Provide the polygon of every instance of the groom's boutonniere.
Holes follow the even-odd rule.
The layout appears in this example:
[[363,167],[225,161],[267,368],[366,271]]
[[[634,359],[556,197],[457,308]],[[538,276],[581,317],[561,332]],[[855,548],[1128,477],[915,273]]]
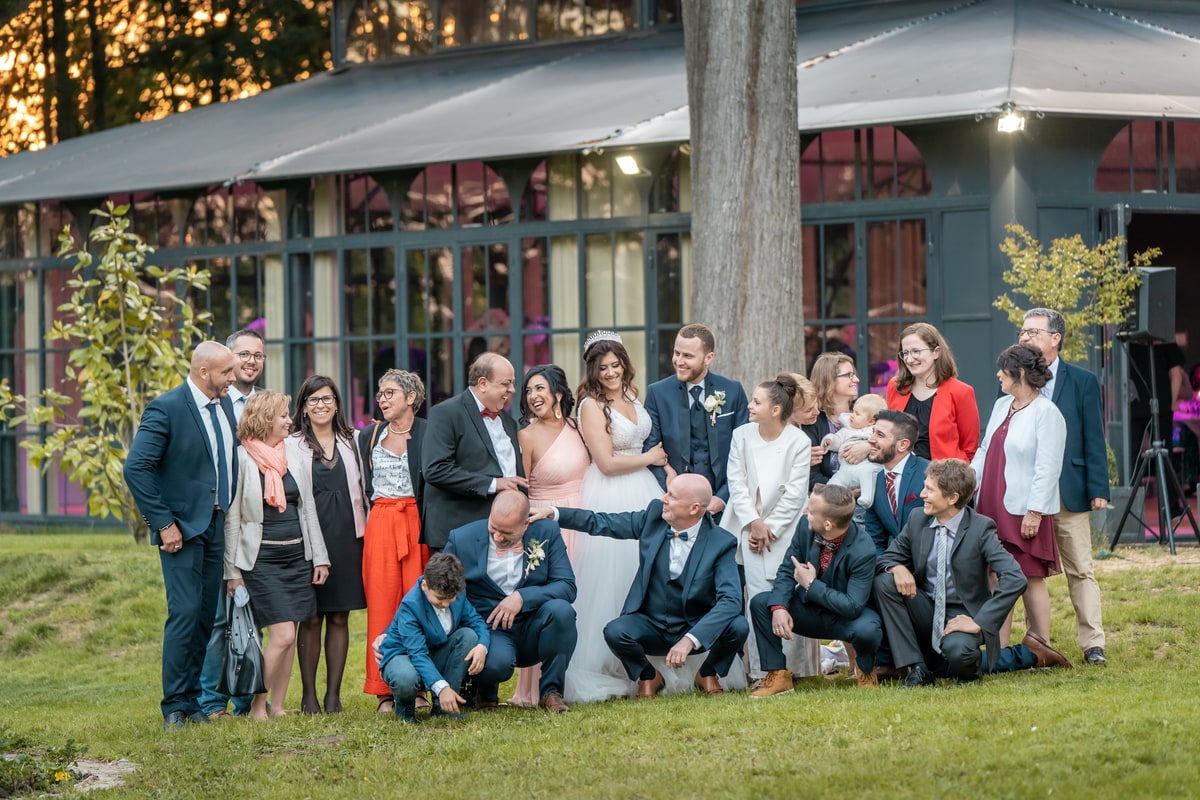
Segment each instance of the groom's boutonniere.
[[717,417],[723,408],[725,403],[726,395],[724,391],[715,391],[707,397],[704,402],[704,407],[710,414],[710,421],[712,426],[715,426]]
[[524,574],[524,578],[528,578],[529,574],[538,567],[545,558],[544,542],[535,539],[531,539],[525,552],[527,560],[527,567]]

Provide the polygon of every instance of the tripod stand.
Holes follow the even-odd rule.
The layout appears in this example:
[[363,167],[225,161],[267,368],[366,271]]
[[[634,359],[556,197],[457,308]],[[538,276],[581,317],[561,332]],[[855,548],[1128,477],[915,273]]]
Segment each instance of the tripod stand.
[[[1139,456],[1137,470],[1129,485],[1133,490],[1126,501],[1110,545],[1110,550],[1114,549],[1121,536],[1126,520],[1130,515],[1138,487],[1152,469],[1158,491],[1158,537],[1160,544],[1166,539],[1171,554],[1176,555],[1175,531],[1168,508],[1168,499],[1171,492],[1183,502],[1185,512],[1193,530],[1200,542],[1200,529],[1188,503],[1177,475],[1170,460],[1160,428],[1156,362],[1152,341],[1147,341],[1150,367],[1150,382],[1151,438],[1150,447]],[[1143,532],[1148,529],[1145,520],[1133,514],[1138,521]]]

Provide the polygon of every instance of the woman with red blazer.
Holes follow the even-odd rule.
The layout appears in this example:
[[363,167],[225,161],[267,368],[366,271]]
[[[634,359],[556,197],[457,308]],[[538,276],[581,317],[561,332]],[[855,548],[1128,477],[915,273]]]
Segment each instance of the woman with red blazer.
[[942,335],[933,325],[922,322],[908,326],[901,332],[897,374],[890,380],[887,389],[887,403],[889,408],[912,414],[918,421],[918,440],[913,444],[912,453],[927,459],[958,458],[970,462],[978,446],[980,431],[979,415],[973,387],[957,379],[957,367],[950,349]]

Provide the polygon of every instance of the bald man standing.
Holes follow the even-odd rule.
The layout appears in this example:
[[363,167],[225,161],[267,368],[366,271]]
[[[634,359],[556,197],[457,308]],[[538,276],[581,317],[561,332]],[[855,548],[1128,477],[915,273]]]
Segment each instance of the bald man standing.
[[169,730],[191,723],[208,723],[199,703],[201,670],[222,583],[225,515],[236,480],[236,421],[227,390],[235,381],[236,358],[226,345],[209,341],[195,347],[186,381],[147,404],[124,466],[124,479],[150,530],[150,540],[158,549],[167,598],[167,620],[164,628],[162,670],[164,729]]

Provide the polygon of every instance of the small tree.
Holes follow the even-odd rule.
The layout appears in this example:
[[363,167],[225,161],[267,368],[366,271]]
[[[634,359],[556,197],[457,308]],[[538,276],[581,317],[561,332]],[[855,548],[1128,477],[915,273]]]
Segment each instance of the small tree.
[[[93,211],[101,220],[88,237],[98,257],[75,245],[67,228],[60,237],[59,257],[74,261],[70,300],[57,308],[60,316],[45,336],[46,342],[62,341],[71,345],[60,388],[47,388],[36,398],[13,394],[7,385],[0,385],[0,422],[54,427],[44,442],[21,442],[30,453],[30,461],[45,470],[57,459],[62,471],[87,490],[89,515],[122,519],[140,544],[148,540],[148,530],[125,484],[121,469],[147,402],[180,383],[188,371],[190,351],[204,335],[199,325],[210,320],[207,312],[195,313],[186,299],[189,290],[207,290],[211,278],[207,270],[146,265],[146,257],[154,251],[132,231],[128,205]],[[78,400],[81,406],[72,420],[67,409]]]
[[1009,234],[999,248],[1012,261],[1012,267],[1003,274],[1004,281],[1031,304],[1023,308],[1007,293],[997,298],[993,305],[1005,313],[1014,324],[1020,325],[1028,308],[1043,307],[1059,310],[1064,316],[1067,332],[1060,355],[1067,361],[1081,361],[1093,347],[1109,348],[1111,341],[1094,344],[1096,327],[1117,324],[1124,320],[1142,278],[1135,268],[1147,266],[1162,253],[1159,248],[1151,248],[1133,255],[1132,264],[1122,258],[1125,237],[1114,237],[1092,248],[1087,247],[1079,234],[1066,238],[1054,239],[1048,251],[1019,224],[1005,226]]

